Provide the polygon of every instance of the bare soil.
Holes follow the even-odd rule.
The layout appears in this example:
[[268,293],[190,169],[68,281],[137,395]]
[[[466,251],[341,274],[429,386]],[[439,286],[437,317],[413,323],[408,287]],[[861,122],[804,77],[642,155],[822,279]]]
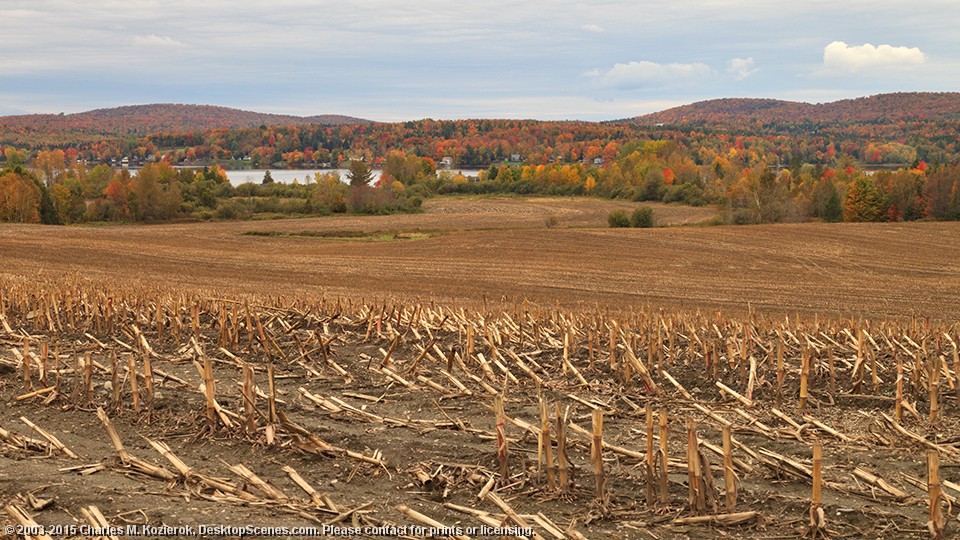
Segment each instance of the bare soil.
[[[257,294],[432,299],[443,302],[529,301],[544,305],[630,306],[665,305],[689,308],[812,314],[821,313],[849,316],[956,318],[960,313],[960,223],[826,224],[792,224],[743,227],[676,227],[649,229],[610,229],[605,225],[608,212],[631,203],[586,199],[456,198],[429,201],[425,214],[207,223],[65,227],[0,225],[0,272],[13,275],[171,286]],[[669,225],[709,220],[711,209],[654,204],[658,221]],[[550,213],[559,216],[557,228],[547,228],[543,221]]]
[[[810,535],[812,444],[822,443],[826,538],[928,538],[927,451],[938,450],[945,496],[960,498],[957,346],[960,299],[959,224],[787,225],[763,227],[680,227],[638,230],[604,229],[611,201],[482,199],[434,200],[425,215],[250,222],[56,228],[0,226],[0,429],[0,499],[0,505],[17,505],[46,527],[87,524],[83,511],[95,504],[110,525],[275,527],[356,527],[354,538],[375,535],[421,537],[405,506],[479,539],[484,521],[454,504],[508,527],[516,525],[494,499],[477,497],[492,478],[495,493],[543,538],[793,538]],[[736,440],[736,512],[758,512],[743,525],[680,525],[675,519],[725,512],[722,457],[703,446],[718,507],[690,508],[686,418],[695,421],[699,440],[721,447],[721,427],[729,422]],[[573,483],[564,491],[549,485],[538,459],[539,396],[569,412],[566,437]],[[647,502],[645,407],[668,414],[668,501]],[[168,480],[147,475],[119,457],[95,411],[102,406],[130,455],[170,471]],[[594,409],[603,411],[604,496],[596,495],[589,433]],[[242,365],[253,366],[257,388],[255,430],[243,430]],[[198,364],[206,358],[212,364],[218,403],[228,420],[209,421]],[[501,477],[493,402],[496,393],[505,397],[508,474]],[[904,366],[904,401],[917,410],[893,424],[898,359]],[[268,365],[275,369],[276,439],[268,444]],[[933,361],[942,357],[937,416],[929,419]],[[183,474],[147,441],[164,442],[191,470]],[[800,409],[801,358],[811,357],[808,401]],[[24,422],[24,418],[58,438],[77,458],[55,448]],[[902,498],[853,474],[858,468],[883,478]],[[133,411],[130,356],[136,362],[141,411]],[[698,210],[670,207],[676,221],[699,221]],[[144,394],[145,357],[152,361],[154,396]],[[318,492],[313,499],[283,467],[291,467]],[[748,405],[717,389],[717,381],[752,399]],[[38,376],[44,342],[50,347],[45,381]],[[651,372],[654,389],[640,377],[630,355]],[[557,425],[551,411],[551,439],[556,473]],[[236,472],[242,463],[273,489]],[[783,354],[783,383],[777,392],[777,350]],[[0,527],[16,523],[10,513],[0,511]],[[91,368],[88,396],[83,363],[89,354]],[[558,228],[543,226],[550,212],[559,216]],[[25,353],[30,360],[29,389],[24,381]],[[296,538],[283,532],[249,537]]]

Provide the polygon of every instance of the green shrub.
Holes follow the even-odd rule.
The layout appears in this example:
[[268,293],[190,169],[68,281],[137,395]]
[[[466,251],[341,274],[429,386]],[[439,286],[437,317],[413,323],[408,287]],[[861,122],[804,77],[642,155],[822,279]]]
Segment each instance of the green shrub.
[[243,219],[249,216],[246,206],[242,201],[234,199],[234,200],[221,201],[221,202],[216,211],[216,217],[219,219],[229,220],[236,219]]
[[625,210],[615,210],[608,215],[608,223],[610,227],[630,227],[630,220]]
[[191,214],[193,218],[203,221],[210,221],[217,217],[217,212],[213,210],[209,209],[203,209],[195,211]]
[[414,212],[414,213],[422,211],[422,207],[423,201],[422,197],[418,196],[411,196],[406,198],[405,202],[402,205],[403,210],[409,212]]
[[650,228],[654,226],[653,209],[647,206],[640,206],[634,210],[630,217],[630,226],[636,228]]
[[278,211],[285,214],[304,214],[308,213],[307,202],[305,199],[290,198],[285,198],[280,200],[278,207]]
[[756,214],[753,210],[745,208],[741,208],[733,211],[733,214],[731,220],[732,223],[737,225],[756,224],[760,222]]

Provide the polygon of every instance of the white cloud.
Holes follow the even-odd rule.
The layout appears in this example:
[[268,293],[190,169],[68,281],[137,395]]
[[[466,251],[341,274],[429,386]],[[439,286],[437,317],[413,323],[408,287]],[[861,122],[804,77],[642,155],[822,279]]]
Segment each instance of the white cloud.
[[184,44],[168,36],[159,36],[153,34],[145,36],[136,36],[133,38],[134,44],[139,46],[160,47],[183,47]]
[[886,44],[875,46],[869,43],[861,45],[849,45],[842,41],[834,41],[824,48],[823,62],[826,69],[845,72],[855,72],[865,69],[893,66],[918,65],[926,62],[926,55],[917,47],[893,46]]
[[[921,0],[902,10],[902,0],[865,0],[798,2],[711,0],[702,1],[552,0],[462,2],[455,5],[441,0],[331,2],[327,0],[103,0],[94,3],[60,0],[0,0],[0,21],[10,22],[0,34],[0,92],[0,104],[7,109],[60,112],[147,101],[207,102],[252,108],[257,104],[289,107],[290,112],[339,112],[376,118],[491,116],[617,118],[631,115],[624,98],[695,100],[716,97],[780,97],[785,92],[805,92],[817,100],[899,90],[949,90],[960,80],[960,55],[955,34],[960,21],[956,0]],[[849,57],[868,41],[920,47],[928,56],[921,66],[902,62],[887,70]],[[537,101],[558,91],[584,100],[548,106]],[[849,40],[830,56],[818,57],[826,45],[839,37]],[[908,78],[888,73],[905,65],[911,68]],[[473,102],[478,96],[504,100],[498,103]],[[617,97],[613,105],[591,99]],[[437,100],[463,98],[443,107]],[[876,56],[884,57],[883,46],[873,48]],[[668,51],[669,56],[653,56],[652,51]],[[860,77],[841,77],[857,69]],[[331,73],[351,74],[331,80]]]
[[755,61],[751,56],[747,58],[734,58],[730,60],[726,71],[729,76],[738,81],[746,79],[760,70],[757,68],[753,68]]
[[26,9],[14,9],[10,10],[0,10],[0,19],[9,21],[12,19],[21,19],[28,20],[37,17],[41,17],[45,15],[43,12]]
[[714,73],[710,67],[702,63],[683,64],[679,63],[662,64],[643,60],[645,61],[632,61],[628,63],[617,63],[609,70],[605,72],[596,69],[584,74],[594,79],[597,85],[607,88],[625,89],[648,88],[659,88],[688,85],[710,77]]

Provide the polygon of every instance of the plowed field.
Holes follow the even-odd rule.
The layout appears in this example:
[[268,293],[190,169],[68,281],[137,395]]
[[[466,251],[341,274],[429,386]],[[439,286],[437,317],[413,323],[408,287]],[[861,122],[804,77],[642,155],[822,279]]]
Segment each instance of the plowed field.
[[[608,229],[605,216],[614,208],[631,208],[629,204],[589,199],[508,199],[484,198],[429,200],[425,214],[369,217],[337,216],[318,219],[87,227],[51,227],[0,225],[0,272],[29,276],[80,276],[90,279],[274,294],[342,295],[367,298],[403,297],[458,301],[527,300],[544,304],[662,305],[745,310],[749,307],[784,312],[821,312],[850,315],[957,317],[960,313],[960,223],[850,224],[795,224],[743,227],[676,227],[649,229]],[[654,205],[660,224],[696,223],[711,218],[710,209]],[[557,215],[557,227],[546,228],[545,219]]]

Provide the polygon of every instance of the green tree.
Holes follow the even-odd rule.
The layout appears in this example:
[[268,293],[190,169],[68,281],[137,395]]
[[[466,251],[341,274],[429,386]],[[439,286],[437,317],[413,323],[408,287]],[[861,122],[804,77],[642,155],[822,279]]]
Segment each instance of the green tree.
[[363,161],[353,160],[350,165],[349,171],[347,176],[351,187],[368,186],[373,179],[372,170],[366,162]]
[[653,209],[647,206],[640,206],[634,210],[630,217],[630,226],[637,228],[651,228],[654,224]]
[[649,167],[644,174],[638,198],[642,200],[654,201],[658,201],[662,199],[665,191],[663,174],[661,169],[657,167]]
[[615,210],[608,215],[608,223],[610,227],[618,228],[629,227],[630,225],[630,220],[625,210]]
[[834,186],[833,189],[828,192],[821,215],[822,219],[827,222],[838,222],[842,220],[843,216],[843,210],[839,193]]
[[266,170],[263,179],[261,183],[263,185],[267,185],[272,184],[275,182],[269,170]]
[[848,188],[843,214],[846,221],[864,222],[877,221],[881,213],[881,197],[872,180],[866,176],[858,176]]
[[83,185],[83,197],[91,199],[101,196],[104,190],[113,178],[113,172],[108,166],[100,164],[96,166],[88,172],[85,183]]
[[34,180],[40,192],[40,198],[38,208],[41,223],[46,224],[62,225],[63,222],[55,206],[54,202],[46,185],[37,180]]
[[810,188],[811,215],[827,222],[837,222],[843,220],[843,201],[834,178],[822,178],[816,182],[808,173],[801,173],[798,177],[800,184],[799,190],[803,191],[807,185],[814,186]]

